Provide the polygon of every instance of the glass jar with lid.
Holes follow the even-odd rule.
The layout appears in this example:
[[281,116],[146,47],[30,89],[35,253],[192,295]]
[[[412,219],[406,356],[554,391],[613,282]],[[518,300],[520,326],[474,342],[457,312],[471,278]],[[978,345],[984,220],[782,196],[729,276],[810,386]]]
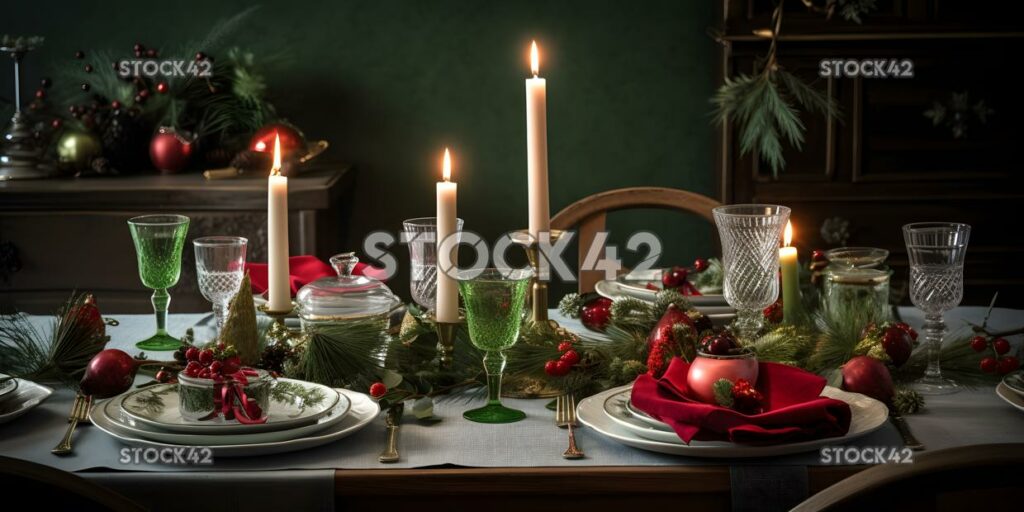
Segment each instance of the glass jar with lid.
[[890,273],[885,263],[889,251],[880,248],[858,247],[844,247],[827,251],[825,255],[830,263],[824,272],[825,278],[822,301],[823,308],[828,312],[848,311],[852,308],[862,314],[867,321],[878,322],[887,318],[889,314],[889,287]]
[[333,256],[330,261],[338,276],[321,278],[302,287],[296,295],[297,309],[304,330],[317,326],[363,321],[380,323],[382,332],[387,330],[390,315],[402,302],[382,281],[366,276],[352,274],[359,259],[351,252]]

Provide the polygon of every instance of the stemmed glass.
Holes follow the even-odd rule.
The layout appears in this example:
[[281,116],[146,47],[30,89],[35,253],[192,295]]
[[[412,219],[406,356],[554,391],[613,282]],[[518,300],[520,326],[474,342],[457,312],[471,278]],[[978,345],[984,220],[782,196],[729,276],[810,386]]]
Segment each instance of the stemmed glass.
[[167,289],[175,285],[180,277],[182,251],[189,224],[189,218],[181,215],[169,215],[159,214],[134,217],[128,220],[137,255],[139,275],[145,287],[155,290],[151,299],[156,314],[157,331],[153,336],[136,344],[137,347],[146,350],[174,350],[180,347],[180,340],[169,335],[166,330],[166,322],[167,310],[170,299]]
[[458,275],[459,285],[466,309],[466,319],[471,340],[474,346],[485,352],[483,363],[487,375],[488,397],[486,406],[464,412],[464,418],[478,423],[512,423],[526,418],[525,412],[504,407],[500,400],[502,375],[507,359],[503,351],[514,345],[518,339],[526,293],[532,276],[532,271],[518,269],[504,272],[491,268],[481,271],[472,269],[460,271]]
[[197,275],[200,291],[204,298],[212,303],[217,331],[222,329],[229,303],[238,292],[243,278],[247,245],[247,239],[242,237],[226,236],[210,236],[198,238],[193,241],[195,251]]
[[940,365],[940,355],[942,339],[946,329],[942,314],[960,304],[963,290],[963,266],[970,233],[970,226],[965,224],[928,222],[908,224],[902,227],[910,265],[910,290],[912,303],[925,313],[924,330],[928,353],[928,362],[924,376],[914,383],[914,388],[922,394],[948,394],[958,391],[956,383],[942,376]]
[[723,253],[724,283],[724,297],[731,306],[737,309],[737,318],[734,325],[741,340],[752,340],[763,327],[763,309],[776,301],[779,293],[779,247],[782,231],[790,216],[790,209],[784,206],[761,204],[739,204],[714,208],[713,213],[721,241]]
[[[403,221],[404,232],[410,253],[410,289],[412,297],[415,302],[429,311],[433,311],[436,305],[437,253],[437,232],[436,217],[423,217],[410,219]],[[456,233],[461,235],[463,220],[457,219]]]

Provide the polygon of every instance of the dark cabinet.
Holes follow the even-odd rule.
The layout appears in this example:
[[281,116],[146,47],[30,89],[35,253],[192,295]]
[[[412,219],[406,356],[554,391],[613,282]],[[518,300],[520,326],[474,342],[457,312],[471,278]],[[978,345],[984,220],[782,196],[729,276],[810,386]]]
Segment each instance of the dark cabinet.
[[[92,179],[20,181],[0,182],[0,243],[14,248],[21,269],[0,276],[0,307],[38,313],[49,312],[75,289],[96,293],[104,312],[150,312],[150,291],[143,287],[138,276],[134,248],[126,222],[131,217],[147,213],[170,212],[187,215],[191,220],[178,284],[171,289],[171,312],[207,311],[210,307],[198,290],[191,239],[211,235],[236,235],[248,238],[248,261],[266,262],[266,219],[267,181],[259,178],[206,181],[199,174],[134,176]],[[289,214],[290,248],[291,254],[314,254],[324,258],[343,250],[354,173],[345,166],[312,171],[289,179]]]
[[[1024,232],[1016,221],[1024,193],[1024,178],[1016,152],[1024,131],[1020,127],[1024,106],[1019,100],[1008,56],[1024,51],[1024,31],[1019,21],[1024,9],[1014,3],[998,9],[966,8],[969,2],[940,0],[877,1],[878,8],[859,24],[808,13],[802,2],[787,2],[779,49],[780,64],[830,94],[842,108],[841,121],[803,114],[808,129],[803,149],[786,148],[787,168],[776,178],[756,155],[740,156],[734,127],[725,127],[720,134],[717,171],[724,201],[781,203],[791,206],[799,246],[805,251],[829,246],[820,231],[827,218],[838,218],[849,222],[847,245],[879,246],[890,250],[896,286],[906,282],[906,255],[900,226],[914,221],[959,221],[973,225],[965,272],[965,304],[987,304],[993,293],[1000,290],[1000,306],[1024,306],[1024,275],[1018,263],[1024,255]],[[753,72],[756,60],[767,52],[768,42],[753,35],[754,30],[768,26],[772,1],[722,2],[725,23],[720,73],[730,75]],[[819,78],[818,70],[821,59],[910,59],[914,66],[914,78]],[[944,114],[936,123],[935,112]]]

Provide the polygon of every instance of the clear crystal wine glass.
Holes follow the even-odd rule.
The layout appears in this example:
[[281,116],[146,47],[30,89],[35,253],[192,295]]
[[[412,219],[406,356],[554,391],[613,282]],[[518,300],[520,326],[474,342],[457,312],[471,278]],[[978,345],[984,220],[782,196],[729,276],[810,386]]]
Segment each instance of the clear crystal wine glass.
[[[411,265],[410,270],[410,289],[412,298],[415,302],[429,311],[433,311],[436,306],[437,250],[436,234],[437,235],[436,217],[424,217],[410,219],[403,221],[404,233],[409,248]],[[463,220],[457,219],[456,232],[461,235]]]
[[128,222],[136,250],[140,279],[147,288],[153,289],[152,302],[155,312],[157,327],[157,332],[149,338],[137,343],[137,347],[146,350],[174,350],[180,347],[181,341],[169,335],[166,330],[166,318],[170,297],[167,289],[177,284],[180,276],[182,251],[189,224],[189,218],[181,215],[158,215],[139,216],[129,219]]
[[524,412],[503,406],[500,400],[502,376],[507,360],[504,351],[514,345],[518,340],[526,294],[533,274],[531,270],[518,269],[506,271],[490,268],[482,271],[470,269],[459,272],[458,281],[466,310],[466,321],[472,344],[485,353],[483,363],[487,376],[488,398],[485,406],[464,412],[464,418],[478,423],[510,423],[522,420],[526,416]]
[[212,303],[217,331],[222,329],[229,303],[238,292],[243,278],[247,245],[247,239],[242,237],[228,236],[209,236],[195,239],[193,242],[195,250],[197,276],[201,295]]
[[762,310],[776,301],[779,293],[779,248],[782,231],[790,215],[790,209],[784,206],[761,204],[738,204],[714,208],[713,213],[722,245],[724,276],[724,296],[727,302],[738,311],[734,326],[742,340],[752,340],[764,326]]
[[914,388],[922,394],[947,394],[958,391],[956,383],[941,375],[940,358],[941,345],[946,329],[943,319],[943,313],[958,306],[962,299],[963,285],[963,266],[971,228],[968,224],[927,222],[908,224],[902,227],[910,265],[910,291],[912,303],[925,314],[924,334],[928,352],[928,362],[924,376],[914,383]]

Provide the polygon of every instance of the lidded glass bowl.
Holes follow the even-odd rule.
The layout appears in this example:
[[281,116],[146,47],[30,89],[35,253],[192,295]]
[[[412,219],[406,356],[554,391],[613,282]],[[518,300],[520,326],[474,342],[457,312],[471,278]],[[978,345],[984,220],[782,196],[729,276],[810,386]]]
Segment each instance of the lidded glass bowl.
[[298,313],[303,323],[312,322],[316,323],[337,322],[386,317],[402,302],[382,281],[366,276],[352,274],[359,260],[353,252],[334,255],[329,261],[339,275],[335,277],[325,277],[314,281],[302,287],[297,294]]

